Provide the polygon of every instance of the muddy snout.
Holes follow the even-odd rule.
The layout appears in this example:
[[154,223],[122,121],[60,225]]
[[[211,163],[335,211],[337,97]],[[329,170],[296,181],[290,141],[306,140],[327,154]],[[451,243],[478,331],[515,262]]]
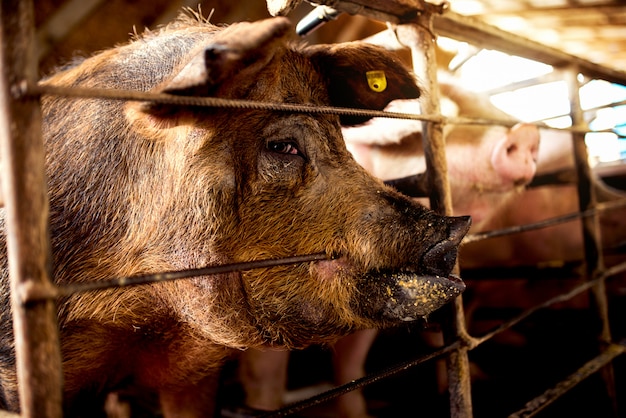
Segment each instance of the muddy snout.
[[379,298],[370,298],[369,302],[366,307],[378,311],[386,321],[413,321],[428,315],[461,294],[465,289],[465,285],[460,278],[451,273],[455,265],[459,245],[470,227],[472,219],[468,216],[444,218],[447,228],[446,238],[432,245],[420,258],[416,272],[410,268],[397,271],[371,275],[369,283],[375,283],[383,289],[379,294]]
[[436,244],[428,250],[423,256],[420,264],[426,274],[447,278],[454,267],[456,261],[458,248],[463,238],[470,228],[471,220],[470,216],[463,216],[461,217],[451,217],[446,219],[449,225],[449,236],[444,240]]

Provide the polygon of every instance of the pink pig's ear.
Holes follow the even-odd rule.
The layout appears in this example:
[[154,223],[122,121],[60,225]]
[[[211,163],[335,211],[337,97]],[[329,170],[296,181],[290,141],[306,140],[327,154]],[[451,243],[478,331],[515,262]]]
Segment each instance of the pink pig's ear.
[[[304,50],[317,65],[321,73],[326,77],[329,95],[332,106],[383,110],[389,102],[398,99],[411,99],[418,98],[420,93],[415,76],[389,52],[382,48],[361,42],[350,42],[341,44],[327,45],[317,45],[308,47]],[[362,123],[370,118],[358,116],[341,116],[341,125],[353,125]]]
[[250,76],[265,66],[280,49],[276,47],[278,42],[283,42],[291,28],[291,23],[287,18],[277,17],[253,22],[245,22],[237,23],[216,32],[214,37],[209,44],[205,44],[197,50],[188,63],[170,80],[160,87],[161,92],[182,95],[209,96],[215,95],[222,83],[228,81],[229,86],[236,86],[235,88],[244,89],[254,78]]

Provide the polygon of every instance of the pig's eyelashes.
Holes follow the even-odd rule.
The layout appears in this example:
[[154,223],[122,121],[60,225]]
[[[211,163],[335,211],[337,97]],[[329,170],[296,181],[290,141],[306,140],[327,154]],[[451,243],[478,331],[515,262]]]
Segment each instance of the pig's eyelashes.
[[267,145],[268,150],[277,153],[281,154],[296,155],[302,156],[302,154],[299,150],[297,146],[294,142],[282,141],[278,142],[269,142]]

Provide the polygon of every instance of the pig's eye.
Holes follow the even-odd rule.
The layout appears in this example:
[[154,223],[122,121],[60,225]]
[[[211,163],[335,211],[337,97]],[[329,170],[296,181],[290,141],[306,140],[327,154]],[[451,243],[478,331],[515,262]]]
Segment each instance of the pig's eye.
[[298,149],[296,144],[294,142],[284,141],[279,142],[269,142],[267,146],[268,150],[281,154],[298,155],[302,155]]

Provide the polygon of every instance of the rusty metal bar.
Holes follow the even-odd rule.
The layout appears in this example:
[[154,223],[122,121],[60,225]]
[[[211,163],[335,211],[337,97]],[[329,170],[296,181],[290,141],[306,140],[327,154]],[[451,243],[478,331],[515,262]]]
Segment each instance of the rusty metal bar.
[[21,413],[23,417],[62,417],[62,373],[55,300],[47,300],[26,304],[19,297],[21,288],[27,287],[50,288],[51,260],[48,236],[48,201],[44,170],[44,151],[41,136],[41,116],[39,100],[31,98],[15,98],[15,87],[24,82],[35,83],[38,71],[34,48],[33,3],[28,0],[2,0],[0,7],[0,38],[2,46],[0,92],[0,148],[2,160],[2,187],[5,196],[7,248],[11,286],[11,296],[18,381]]
[[144,284],[169,281],[201,276],[209,276],[249,270],[265,268],[316,261],[329,260],[329,256],[324,253],[315,253],[288,257],[225,264],[189,269],[126,277],[121,277],[92,282],[71,283],[49,288],[42,292],[37,289],[26,288],[22,290],[21,299],[26,302],[30,302],[65,297],[74,294],[100,290],[117,287],[135,286]]
[[238,99],[227,99],[215,97],[197,96],[182,96],[170,94],[146,92],[133,90],[87,88],[68,87],[30,83],[19,87],[19,95],[36,97],[47,94],[67,97],[84,98],[99,98],[113,100],[140,101],[169,104],[179,106],[215,107],[252,110],[264,110],[296,113],[329,114],[356,116],[379,117],[433,121],[441,121],[442,117],[438,115],[433,116],[424,114],[417,114],[380,111],[368,109],[338,107],[328,106],[317,106],[306,104],[275,103]]
[[[437,82],[437,73],[434,38],[430,28],[430,16],[423,15],[421,22],[398,25],[395,29],[395,33],[399,42],[411,50],[414,71],[423,86],[424,90],[428,92],[427,98],[420,101],[422,114],[431,115],[441,115],[439,90]],[[441,116],[440,119],[423,120],[423,137],[426,166],[429,173],[428,180],[431,191],[431,208],[441,214],[452,215],[452,204],[447,173],[447,162],[445,154],[445,140],[443,136],[443,124],[444,120]]]
[[618,208],[622,208],[626,206],[626,199],[611,201],[597,204],[596,207],[582,212],[576,212],[556,217],[550,218],[530,224],[518,225],[500,229],[469,234],[463,239],[463,244],[501,236],[539,229],[558,224],[569,222],[581,218],[596,216],[598,212],[600,212]]
[[[472,349],[485,342],[504,331],[509,329],[524,320],[538,311],[559,303],[565,302],[589,290],[601,281],[605,280],[609,276],[604,276],[599,278],[579,284],[567,292],[558,295],[526,310],[519,315],[501,324],[491,331],[480,337],[472,337],[470,345]],[[619,266],[622,272],[626,267],[626,263]]]
[[[595,208],[597,202],[591,169],[589,164],[587,147],[584,141],[584,134],[575,131],[572,135],[573,149],[578,182],[579,209],[583,211]],[[582,228],[585,257],[586,272],[588,280],[592,280],[601,275],[605,268],[602,253],[602,243],[600,233],[599,215],[595,212],[594,215],[582,218]],[[608,346],[612,341],[609,318],[607,297],[604,281],[598,281],[591,289],[591,301],[601,325],[599,340],[601,350]],[[583,111],[580,103],[579,90],[580,85],[578,79],[579,67],[572,66],[563,72],[569,88],[572,124],[574,126],[585,126]],[[602,374],[609,396],[613,403],[613,409],[617,415],[617,395],[615,385],[614,369],[611,363],[602,369]]]
[[388,368],[380,372],[368,375],[343,385],[330,389],[319,394],[287,406],[283,408],[258,415],[256,418],[277,418],[292,415],[303,410],[329,401],[347,393],[364,387],[403,372],[412,368],[450,353],[455,350],[459,349],[462,343],[459,339],[455,343],[448,345],[416,359],[410,360]]
[[[130,90],[68,87],[46,84],[28,85],[18,87],[19,94],[31,97],[35,97],[43,95],[53,95],[67,97],[135,101],[169,104],[177,106],[189,106],[280,111],[295,113],[330,114],[425,121],[462,125],[494,125],[512,127],[520,122],[519,120],[509,119],[493,119],[469,117],[447,117],[440,114],[389,112],[389,111],[356,108],[325,106],[317,106],[306,104],[280,103],[265,102],[241,99],[227,99],[214,97],[186,96]],[[540,128],[568,132],[590,133],[607,132],[615,133],[614,129],[604,129],[592,130],[580,127],[558,128],[548,126],[540,121],[532,124]],[[595,108],[599,109],[622,105],[622,101]]]
[[[432,14],[422,12],[416,22],[398,25],[395,30],[398,41],[411,50],[414,70],[417,76],[422,82],[428,94],[428,99],[421,102],[422,111],[426,114],[440,115],[439,89],[437,82],[437,61],[435,55],[435,38],[432,32]],[[430,207],[439,213],[450,216],[453,212],[445,151],[445,142],[443,134],[443,125],[441,121],[424,121],[423,126],[423,142],[430,194]],[[468,354],[468,347],[461,343],[456,350],[451,351],[446,359],[448,371],[448,384],[450,396],[450,413],[453,418],[470,418],[472,414],[471,389]],[[446,307],[446,319],[443,325],[445,343],[448,345],[467,338],[462,298],[460,295],[454,302]]]
[[[572,132],[572,141],[578,186],[579,204],[580,211],[585,211],[594,208],[597,202],[591,170],[589,165],[587,148],[584,139],[584,133],[580,132]],[[593,276],[599,270],[603,269],[603,261],[601,257],[601,240],[599,234],[599,221],[597,216],[591,216],[583,224],[583,236],[589,275]],[[578,71],[576,67],[571,67],[563,71],[565,81],[568,85],[572,126],[581,128],[584,132],[586,127],[580,101],[579,92]]]
[[534,416],[585,379],[603,368],[607,367],[618,356],[626,353],[626,342],[623,341],[619,344],[611,344],[600,354],[585,364],[575,372],[559,383],[539,396],[528,402],[524,408],[510,415],[509,418],[529,418]]

